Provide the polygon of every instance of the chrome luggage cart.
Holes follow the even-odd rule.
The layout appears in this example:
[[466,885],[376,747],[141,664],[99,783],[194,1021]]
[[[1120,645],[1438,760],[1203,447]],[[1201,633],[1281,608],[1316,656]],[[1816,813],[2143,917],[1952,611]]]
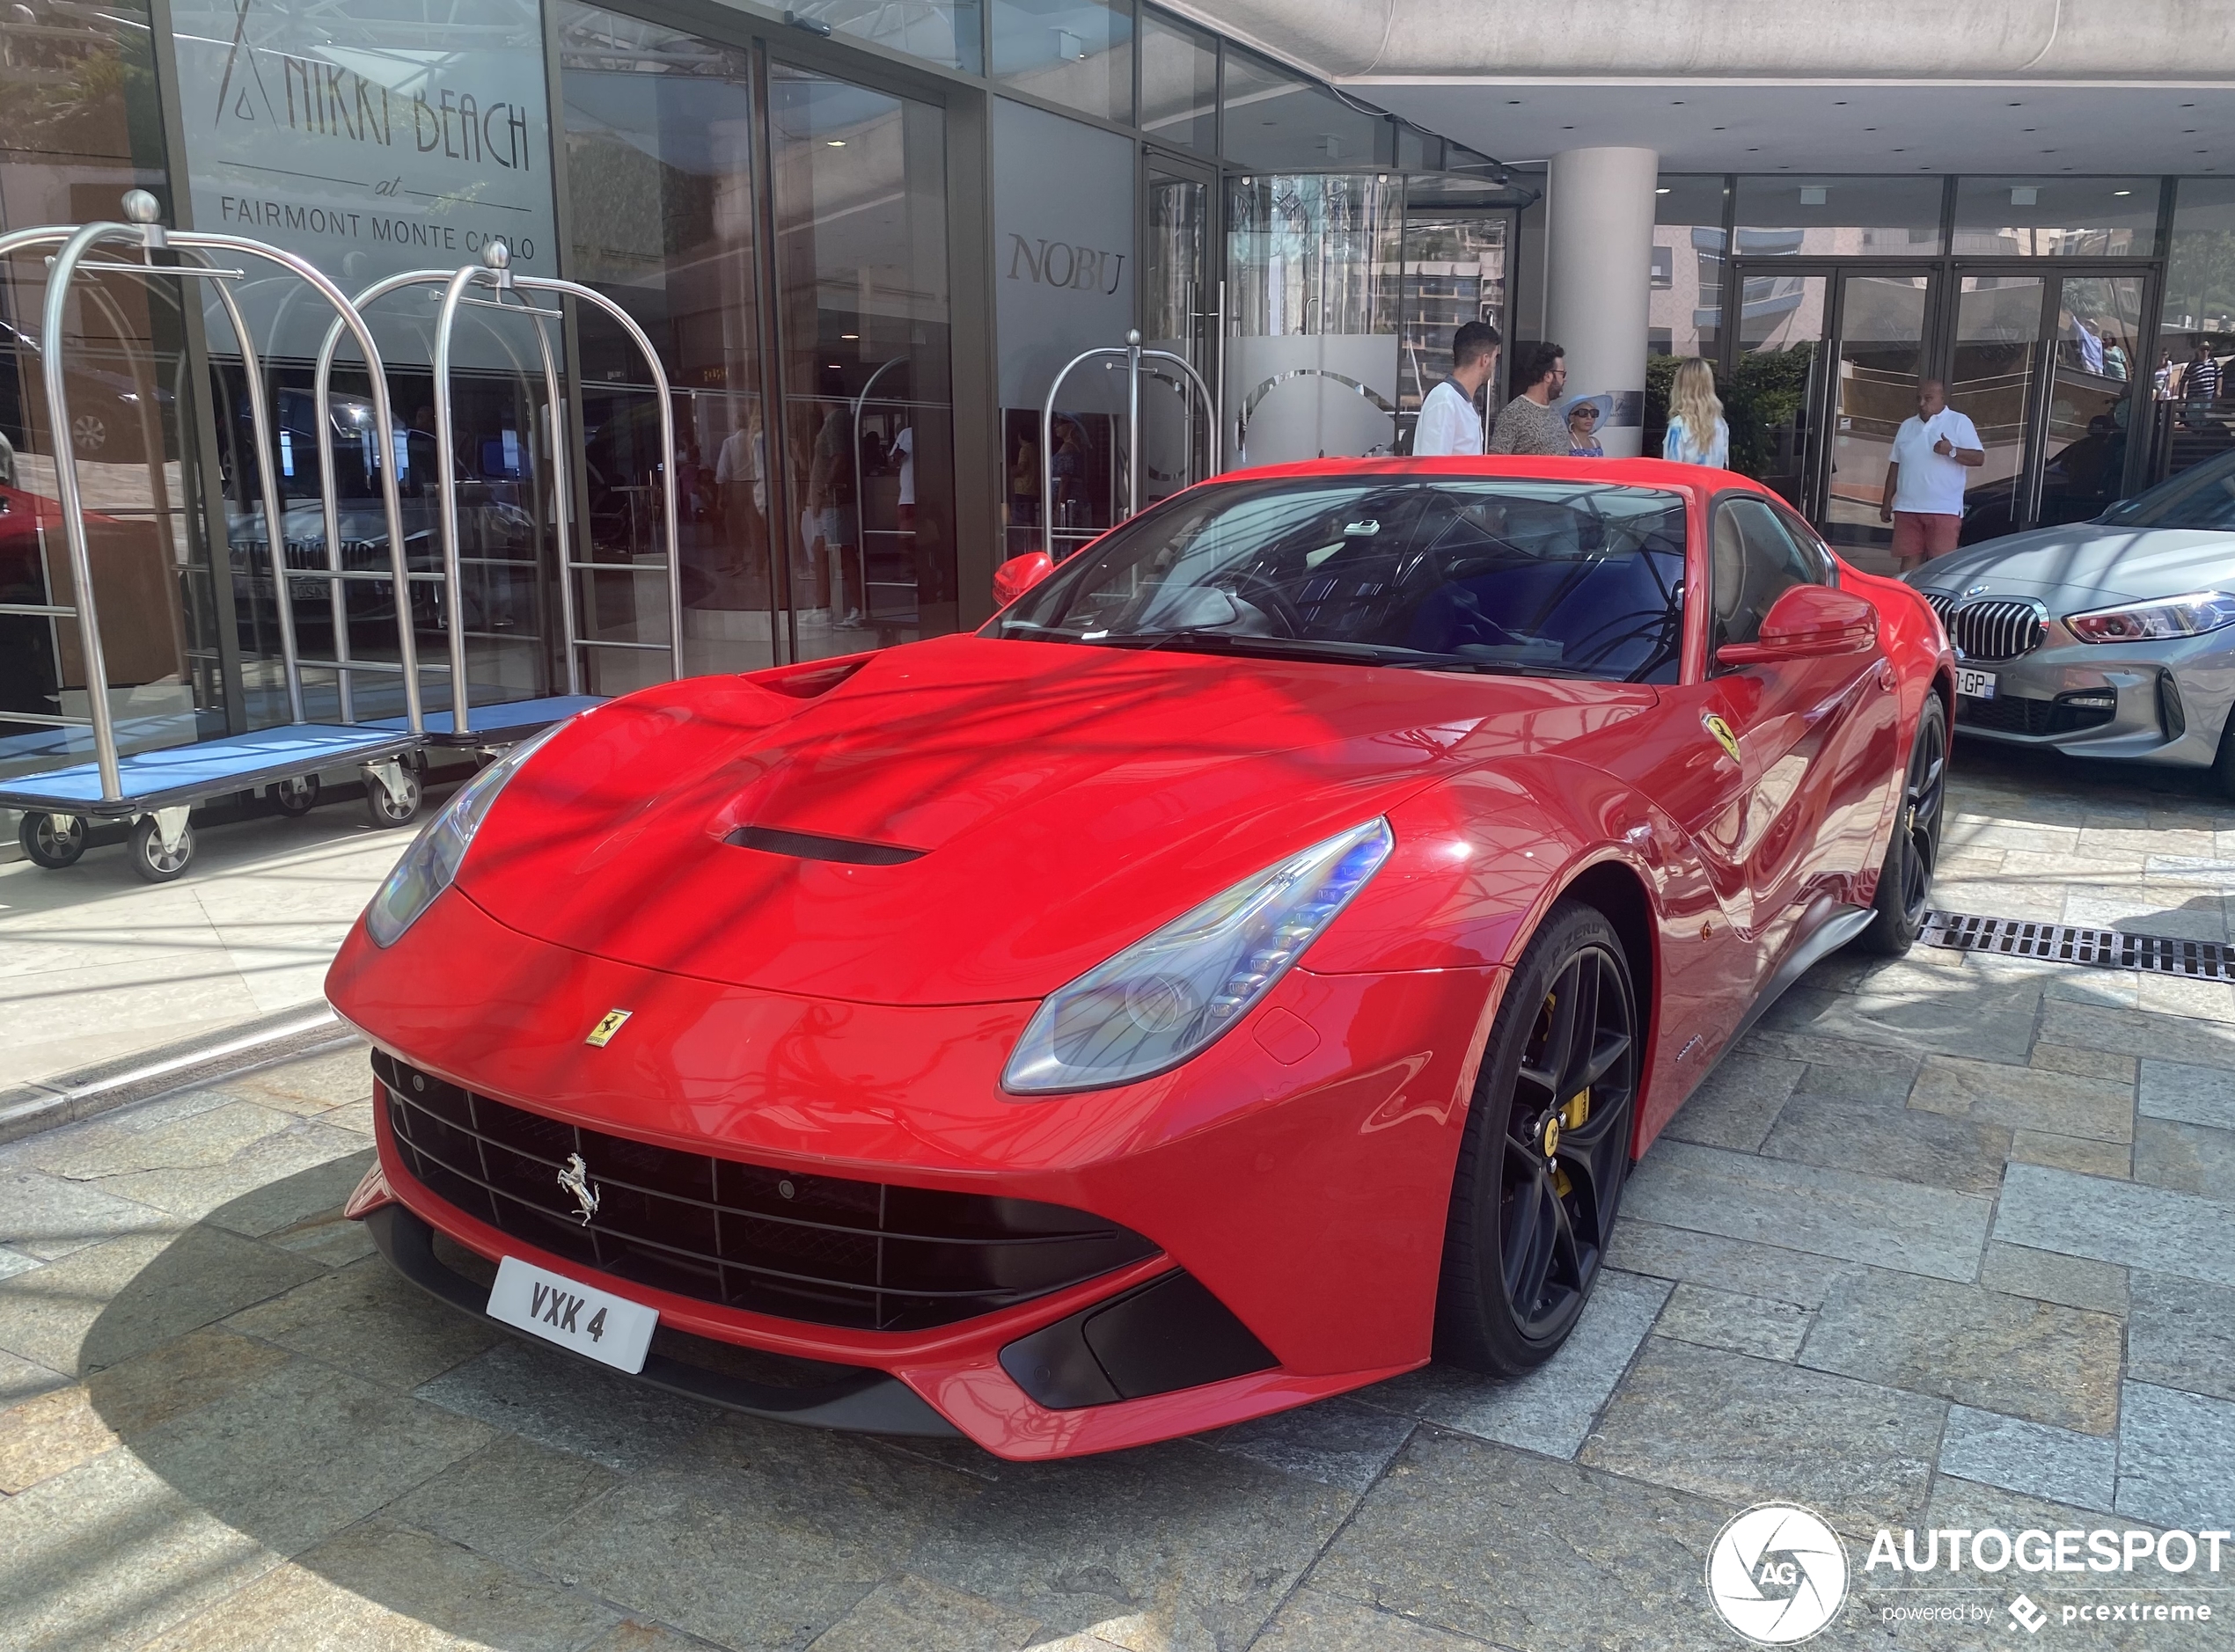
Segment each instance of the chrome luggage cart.
[[[126,222],[35,228],[0,236],[0,259],[38,245],[54,245],[42,310],[43,378],[51,429],[71,430],[64,362],[68,304],[73,282],[81,273],[207,279],[236,337],[248,394],[289,720],[284,725],[183,746],[121,755],[108,692],[86,518],[75,456],[57,440],[56,492],[70,578],[71,603],[0,604],[0,612],[75,623],[86,683],[86,715],[9,713],[11,720],[91,727],[95,760],[0,781],[0,806],[26,811],[20,835],[28,855],[43,867],[67,867],[83,854],[92,821],[131,820],[133,868],[146,880],[166,882],[185,872],[194,851],[189,814],[194,803],[269,786],[282,811],[300,815],[315,801],[319,771],[357,765],[365,776],[369,811],[377,825],[403,824],[418,815],[421,790],[407,762],[424,744],[418,666],[408,614],[408,576],[394,465],[379,464],[390,569],[343,572],[330,512],[326,569],[295,569],[287,565],[284,502],[274,466],[275,436],[262,362],[231,284],[248,273],[212,264],[210,252],[276,264],[319,292],[366,355],[380,452],[393,453],[393,427],[383,368],[370,332],[342,291],[306,259],[240,236],[165,230],[154,196],[136,189],[122,198]],[[289,587],[294,580],[324,580],[333,591],[352,578],[392,582],[399,616],[398,662],[350,660],[345,628],[336,627],[336,661],[302,660],[297,648]],[[358,671],[400,675],[406,715],[390,723],[351,721],[346,685]],[[304,666],[336,671],[343,686],[341,721],[314,721],[305,714],[301,671]],[[140,255],[96,262],[90,255],[110,245]],[[179,253],[178,262],[157,264],[151,253]]]
[[[428,712],[418,725],[426,745],[440,748],[492,749],[508,745],[604,702],[605,697],[583,692],[582,650],[594,648],[668,653],[671,677],[682,676],[682,629],[676,435],[670,385],[652,342],[625,309],[594,289],[563,280],[514,272],[507,243],[494,239],[484,245],[478,262],[458,267],[400,272],[366,287],[351,301],[359,313],[392,294],[415,287],[439,289],[432,358],[439,503],[437,517],[448,640],[451,709]],[[524,317],[532,324],[544,383],[553,486],[553,522],[563,637],[565,693],[472,705],[466,663],[453,374],[454,334],[458,318],[466,305]],[[661,564],[603,563],[577,559],[569,524],[572,500],[564,456],[569,452],[568,401],[546,323],[563,319],[563,311],[533,303],[529,293],[573,297],[613,318],[641,354],[650,371],[659,403],[665,558]],[[580,572],[626,570],[664,573],[670,636],[667,644],[596,638],[583,634],[575,585]],[[316,365],[313,403],[322,427],[330,419],[331,370],[345,330],[339,320],[327,332]],[[329,545],[339,545],[338,506],[329,471],[324,477],[322,497]],[[404,720],[390,719],[382,726],[401,728]]]

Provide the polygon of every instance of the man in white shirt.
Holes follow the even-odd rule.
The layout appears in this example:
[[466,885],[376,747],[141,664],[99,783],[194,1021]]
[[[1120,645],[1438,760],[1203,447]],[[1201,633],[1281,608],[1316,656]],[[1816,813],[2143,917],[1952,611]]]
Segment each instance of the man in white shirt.
[[1484,427],[1474,401],[1495,370],[1501,338],[1494,325],[1480,320],[1462,325],[1455,333],[1453,344],[1454,367],[1451,375],[1433,388],[1424,400],[1413,435],[1413,457],[1479,456],[1484,450]]
[[1984,464],[1984,449],[1971,419],[1947,406],[1944,383],[1929,377],[1919,382],[1916,393],[1918,413],[1904,420],[1894,437],[1881,502],[1880,519],[1894,523],[1893,549],[1900,572],[1908,573],[1929,559],[1955,551],[1962,520],[1968,471]]

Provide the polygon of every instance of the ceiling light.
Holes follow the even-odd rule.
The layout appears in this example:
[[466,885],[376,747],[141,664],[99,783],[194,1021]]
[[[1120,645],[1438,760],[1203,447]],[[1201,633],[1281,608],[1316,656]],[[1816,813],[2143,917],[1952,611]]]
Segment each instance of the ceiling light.
[[835,148],[846,147],[846,141],[839,139],[826,140],[826,146]]
[[2117,197],[2124,197],[2130,196],[2133,192],[2129,189],[2120,189],[2113,192],[2114,195]]
[[840,335],[843,340],[858,340],[860,334],[850,333]]
[[1661,186],[1657,187],[1655,192],[1657,195],[1666,195],[1671,193],[1670,186]]

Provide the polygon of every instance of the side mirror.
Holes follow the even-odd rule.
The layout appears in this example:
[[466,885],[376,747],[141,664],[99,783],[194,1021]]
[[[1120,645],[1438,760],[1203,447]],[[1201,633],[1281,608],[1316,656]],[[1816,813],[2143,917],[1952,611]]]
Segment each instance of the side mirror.
[[1877,609],[1865,599],[1850,592],[1826,586],[1797,585],[1779,595],[1762,621],[1755,641],[1727,644],[1717,651],[1716,662],[1723,667],[1737,667],[1862,652],[1875,647],[1878,629]]
[[995,571],[993,581],[993,593],[998,608],[1005,608],[1053,572],[1054,561],[1044,552],[1033,552],[1005,562]]

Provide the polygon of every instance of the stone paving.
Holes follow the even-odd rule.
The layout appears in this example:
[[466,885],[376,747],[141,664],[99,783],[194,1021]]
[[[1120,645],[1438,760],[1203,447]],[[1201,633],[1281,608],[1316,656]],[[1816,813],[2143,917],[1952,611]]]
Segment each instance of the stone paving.
[[[333,801],[297,820],[235,808],[195,821],[196,854],[189,871],[174,883],[151,886],[134,874],[115,829],[108,829],[74,867],[48,871],[16,856],[14,815],[0,811],[9,859],[0,864],[0,1092],[178,1042],[260,1016],[320,1002],[324,971],[348,927],[414,836],[410,830],[376,830],[358,804]],[[326,777],[330,786],[355,779],[354,773]]]
[[[1436,1366],[1357,1395],[1191,1441],[1069,1464],[1015,1466],[964,1446],[821,1435],[705,1411],[474,1325],[399,1281],[336,1208],[370,1156],[362,1054],[297,1063],[25,1139],[0,1152],[0,1648],[245,1652],[251,1648],[803,1648],[1457,1652],[1457,1648],[1737,1648],[1706,1601],[1704,1559],[1730,1515],[1761,1500],[1806,1502],[1845,1533],[1856,1588],[1819,1646],[1941,1648],[2027,1644],[2005,1612],[2021,1589],[2051,1614],[2043,1645],[2235,1648],[2235,1545],[2219,1574],[1937,1575],[1922,1583],[1862,1564],[1876,1528],[2220,1530],[2235,1525],[2235,988],[1919,951],[1898,963],[1829,960],[1785,999],[1677,1118],[1633,1179],[1609,1269],[1571,1346],[1543,1372],[1506,1386]],[[1969,749],[1960,761],[1943,903],[2225,939],[2235,883],[2235,815],[2186,781],[2106,779]],[[2063,1606],[2135,1600],[2211,1604],[2211,1622],[2064,1624]],[[1884,1608],[1918,1602],[1981,1608],[1976,1622],[1887,1624]]]

